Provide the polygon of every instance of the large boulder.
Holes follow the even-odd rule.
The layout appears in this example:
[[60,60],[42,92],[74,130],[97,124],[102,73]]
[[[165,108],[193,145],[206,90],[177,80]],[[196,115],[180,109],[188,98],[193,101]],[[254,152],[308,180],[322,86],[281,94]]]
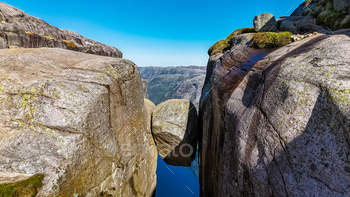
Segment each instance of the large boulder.
[[168,164],[178,166],[184,166],[188,167],[195,158],[197,147],[198,138],[197,137],[197,111],[193,104],[189,101],[184,99],[172,99],[159,104],[153,112],[152,123],[152,130],[159,154],[164,161]]
[[38,196],[46,197],[59,196],[84,196],[88,197],[105,196],[151,196],[155,188],[156,174],[157,152],[150,128],[151,114],[152,109],[144,100],[140,75],[136,65],[127,59],[105,57],[59,49],[3,49],[0,53],[0,181],[0,195],[5,184],[15,184],[36,175],[44,175],[42,186],[38,191]]
[[258,15],[254,17],[253,23],[255,31],[258,32],[272,32],[277,31],[277,23],[275,18],[272,14],[268,13],[265,13]]
[[[350,37],[343,35],[321,35],[295,42],[275,50],[243,70],[236,61],[231,60],[233,56],[240,57],[239,52],[232,49],[228,53],[209,57],[207,79],[204,86],[200,106],[200,128],[203,128],[199,147],[201,196],[322,196],[350,196],[350,167],[349,163],[350,141],[350,86],[349,71],[350,53],[349,49]],[[252,60],[258,57],[254,48],[249,53]],[[240,51],[248,51],[247,43],[243,43]]]
[[81,52],[99,55],[115,57],[122,57],[122,52],[118,49],[114,47],[106,45],[84,37],[74,32],[60,29],[50,25],[41,19],[31,16],[20,10],[7,4],[0,2],[0,49],[17,47],[32,48],[48,47],[51,48],[62,48]]

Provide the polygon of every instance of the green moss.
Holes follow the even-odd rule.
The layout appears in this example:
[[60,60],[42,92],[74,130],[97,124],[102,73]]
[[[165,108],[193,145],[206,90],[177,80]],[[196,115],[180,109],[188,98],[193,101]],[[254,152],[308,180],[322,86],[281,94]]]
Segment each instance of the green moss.
[[316,19],[317,24],[319,25],[326,26],[332,30],[336,30],[340,29],[349,28],[350,26],[350,16],[340,12],[333,10],[333,1],[331,0],[324,0],[319,2],[318,2],[316,6],[312,9],[313,15]]
[[221,53],[225,51],[226,50],[230,49],[232,44],[232,39],[237,36],[246,33],[255,32],[254,28],[253,27],[250,27],[246,28],[238,29],[231,33],[226,39],[218,41],[213,45],[209,48],[208,53],[209,55],[213,55],[217,53]]
[[251,45],[252,46],[262,49],[263,48],[274,48],[283,46],[289,44],[291,41],[292,32],[282,32],[278,33],[272,32],[267,33],[259,32],[254,35],[252,40]]
[[37,189],[43,186],[42,181],[44,179],[44,175],[42,174],[37,174],[26,180],[15,183],[3,184],[0,185],[0,196],[7,197],[16,197],[25,196],[29,197],[30,196],[34,197],[37,193]]

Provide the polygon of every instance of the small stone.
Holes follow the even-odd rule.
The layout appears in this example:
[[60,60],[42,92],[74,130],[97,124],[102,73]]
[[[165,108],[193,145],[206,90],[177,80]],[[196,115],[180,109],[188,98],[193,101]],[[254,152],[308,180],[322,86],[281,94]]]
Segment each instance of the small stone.
[[[317,168],[316,164],[312,163],[314,164],[311,164],[311,169],[312,171],[316,171],[317,169]],[[349,169],[350,169],[350,168],[349,167]]]

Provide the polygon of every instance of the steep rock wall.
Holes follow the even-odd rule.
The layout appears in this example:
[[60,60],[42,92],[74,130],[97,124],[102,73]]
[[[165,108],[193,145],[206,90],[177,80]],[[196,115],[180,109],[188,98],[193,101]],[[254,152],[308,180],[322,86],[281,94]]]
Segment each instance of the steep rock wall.
[[152,108],[149,103],[144,104],[141,79],[137,66],[129,60],[118,58],[111,58],[87,54],[61,49],[3,49],[0,54],[0,178],[1,184],[18,182],[36,174],[44,174],[43,185],[39,190],[38,196],[121,196],[152,196],[156,183],[156,175],[157,151],[152,137],[150,125]]
[[200,122],[201,136],[199,148],[199,153],[201,196],[332,196],[348,196],[350,192],[350,167],[348,163],[350,150],[349,129],[350,123],[349,90],[350,86],[349,71],[349,37],[344,35],[320,36],[305,39],[288,45],[266,54],[248,47],[249,39],[234,46],[224,54],[217,54],[210,57],[207,69],[207,75],[200,104]]

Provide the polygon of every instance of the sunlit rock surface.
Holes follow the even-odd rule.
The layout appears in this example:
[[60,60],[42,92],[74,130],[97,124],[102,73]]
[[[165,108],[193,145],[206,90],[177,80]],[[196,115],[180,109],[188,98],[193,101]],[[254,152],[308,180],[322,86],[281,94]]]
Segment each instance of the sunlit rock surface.
[[53,26],[38,18],[30,16],[23,11],[2,2],[0,2],[0,49],[21,47],[28,48],[38,48],[42,47],[55,48],[62,48],[81,52],[99,55],[115,57],[122,57],[122,52],[118,49],[114,47],[106,45],[84,37],[74,32],[67,30],[63,30]]
[[61,49],[3,49],[0,53],[0,183],[14,182],[22,180],[34,174],[44,174],[43,186],[39,191],[38,196],[101,196],[151,196],[155,188],[156,176],[157,151],[152,137],[150,125],[152,107],[143,97],[141,79],[137,66],[132,62],[126,59],[105,57],[87,54]]
[[249,41],[233,46],[231,50],[223,54],[217,54],[209,58],[208,71],[202,94],[199,113],[201,133],[199,149],[199,159],[201,196],[319,196],[348,196],[350,192],[350,166],[348,162],[350,158],[350,127],[350,86],[349,71],[350,53],[349,49],[350,38],[345,35],[322,35],[305,39],[265,53],[248,47]]

